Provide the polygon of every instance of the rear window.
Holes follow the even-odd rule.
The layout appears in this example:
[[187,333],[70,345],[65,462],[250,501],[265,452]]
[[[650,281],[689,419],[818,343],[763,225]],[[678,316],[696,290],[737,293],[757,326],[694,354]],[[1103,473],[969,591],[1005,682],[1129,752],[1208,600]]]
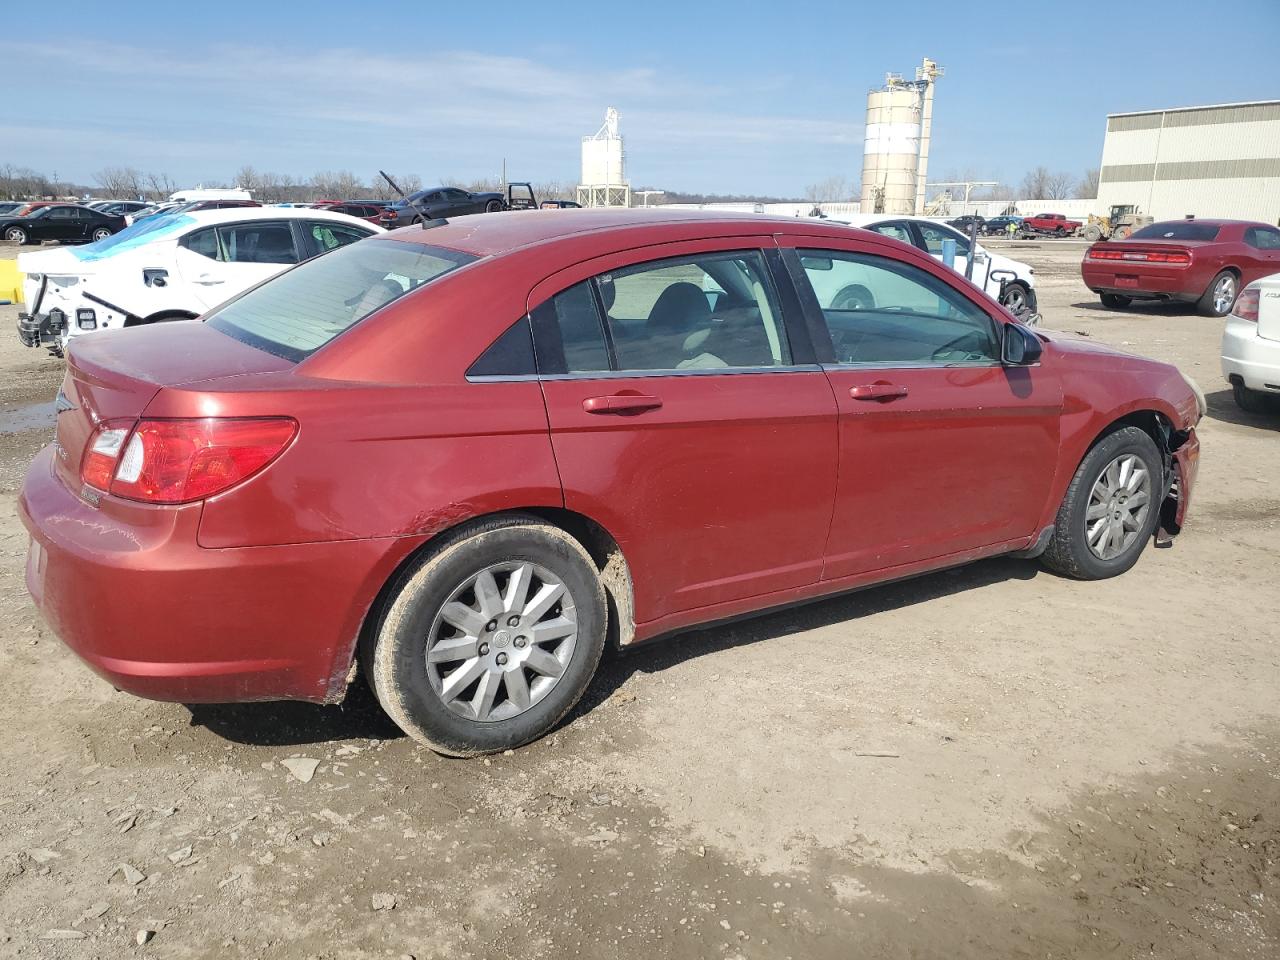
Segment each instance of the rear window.
[[305,262],[227,303],[207,318],[208,324],[237,340],[292,361],[300,361],[384,305],[477,258],[472,255],[437,247],[415,245],[393,240],[376,239],[344,246]]
[[1132,233],[1129,239],[1148,240],[1211,241],[1216,239],[1220,230],[1218,226],[1190,221],[1174,221],[1149,225]]

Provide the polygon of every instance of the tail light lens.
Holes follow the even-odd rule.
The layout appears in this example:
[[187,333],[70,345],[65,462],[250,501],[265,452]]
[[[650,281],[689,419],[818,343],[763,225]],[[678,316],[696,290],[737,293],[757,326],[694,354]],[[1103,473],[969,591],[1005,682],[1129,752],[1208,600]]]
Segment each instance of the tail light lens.
[[1260,289],[1254,286],[1247,286],[1238,295],[1231,313],[1235,318],[1257,323],[1259,318]]
[[184,503],[204,499],[221,492],[257,473],[283,452],[297,433],[297,422],[289,418],[144,420],[122,428],[119,423],[105,424],[95,433],[82,468],[82,478],[87,485],[120,497],[154,503]]
[[1162,263],[1180,265],[1185,265],[1191,263],[1191,255],[1185,251],[1135,250],[1112,247],[1102,247],[1100,248],[1091,248],[1088,253],[1088,258],[1092,260],[1122,261],[1135,262]]

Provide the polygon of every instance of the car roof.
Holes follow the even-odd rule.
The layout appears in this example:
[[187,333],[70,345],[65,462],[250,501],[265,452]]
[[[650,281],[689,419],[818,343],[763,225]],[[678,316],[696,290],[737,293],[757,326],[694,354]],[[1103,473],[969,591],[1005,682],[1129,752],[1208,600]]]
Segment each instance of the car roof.
[[644,230],[656,235],[644,238],[644,244],[687,235],[689,226],[700,223],[715,224],[724,236],[781,233],[800,233],[810,235],[847,235],[849,227],[843,223],[812,218],[780,217],[759,214],[654,208],[648,210],[631,208],[585,208],[570,212],[556,209],[515,211],[477,214],[452,218],[442,225],[424,229],[420,224],[393,230],[388,236],[403,241],[444,247],[483,256],[494,256],[546,242],[594,233],[612,233]]
[[[214,225],[230,222],[241,222],[253,220],[304,219],[318,220],[330,220],[341,223],[358,224],[365,227],[374,226],[366,221],[346,214],[338,213],[322,208],[248,207],[230,207],[220,209],[184,210],[177,214],[197,226]],[[164,217],[166,213],[162,212],[155,216]]]

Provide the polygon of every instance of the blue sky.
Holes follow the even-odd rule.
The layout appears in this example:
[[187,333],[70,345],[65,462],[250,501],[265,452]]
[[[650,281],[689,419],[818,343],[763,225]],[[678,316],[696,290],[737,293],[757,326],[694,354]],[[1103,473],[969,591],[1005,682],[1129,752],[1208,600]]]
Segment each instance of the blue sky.
[[498,175],[504,156],[512,179],[577,181],[580,138],[598,128],[607,105],[619,108],[631,183],[702,192],[802,195],[806,185],[833,176],[859,176],[866,94],[889,71],[909,74],[926,54],[946,67],[936,95],[932,175],[968,174],[1015,184],[1035,164],[1077,173],[1098,164],[1107,112],[1280,97],[1275,45],[1280,36],[1280,0],[1109,2],[870,3],[809,0],[799,3],[705,0],[585,3],[489,0],[475,4],[221,1],[215,4],[135,2],[20,3],[5,16],[10,51],[22,49],[22,67],[13,71],[0,160],[88,184],[105,165],[126,165],[166,172],[181,185],[228,179],[243,165],[305,177],[320,170],[350,169],[368,179],[380,168],[418,173],[425,181]]

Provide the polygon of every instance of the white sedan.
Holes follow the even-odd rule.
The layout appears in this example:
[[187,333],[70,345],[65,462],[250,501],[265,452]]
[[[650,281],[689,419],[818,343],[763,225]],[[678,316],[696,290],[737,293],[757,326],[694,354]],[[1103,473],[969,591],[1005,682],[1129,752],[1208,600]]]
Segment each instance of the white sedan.
[[1280,272],[1250,283],[1240,293],[1231,312],[1227,317],[1222,340],[1221,361],[1223,375],[1232,386],[1235,403],[1247,412],[1265,412],[1269,409],[1280,411]]
[[[988,250],[976,244],[971,282],[997,300],[1016,317],[1025,323],[1034,324],[1039,321],[1035,289],[1034,269],[1027,264]],[[970,250],[970,237],[954,227],[927,217],[902,214],[859,214],[835,218],[841,222],[897,239],[926,251],[939,260],[943,260],[943,241],[954,240],[956,244],[953,268],[962,275],[966,272]]]
[[194,318],[300,261],[382,231],[380,227],[347,215],[302,208],[232,208],[153,216],[98,243],[19,254],[18,268],[24,275],[23,292],[26,311],[19,315],[19,336],[29,347],[44,344],[55,354],[63,354],[71,338],[99,330]]

